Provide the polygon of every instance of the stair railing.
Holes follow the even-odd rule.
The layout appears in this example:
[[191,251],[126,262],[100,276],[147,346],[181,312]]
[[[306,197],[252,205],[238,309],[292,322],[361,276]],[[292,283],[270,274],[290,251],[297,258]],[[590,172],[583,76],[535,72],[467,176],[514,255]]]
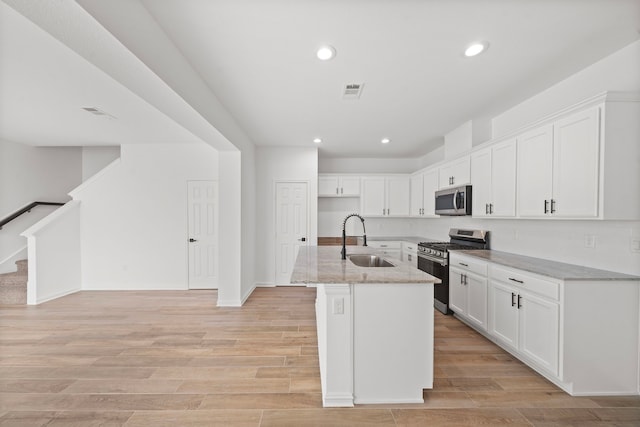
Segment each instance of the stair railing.
[[18,210],[17,211],[1,220],[0,221],[0,230],[8,223],[22,215],[22,214],[30,212],[34,207],[41,205],[57,206],[61,206],[66,203],[52,202],[47,202],[35,201],[24,207]]

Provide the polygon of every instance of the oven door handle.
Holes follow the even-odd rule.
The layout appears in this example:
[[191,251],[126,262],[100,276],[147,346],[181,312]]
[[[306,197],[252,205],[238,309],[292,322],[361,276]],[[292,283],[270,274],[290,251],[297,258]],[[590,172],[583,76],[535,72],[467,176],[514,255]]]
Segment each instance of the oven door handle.
[[420,253],[418,253],[418,257],[434,262],[443,266],[447,266],[448,264],[446,259],[439,258],[437,257],[433,257],[426,254]]

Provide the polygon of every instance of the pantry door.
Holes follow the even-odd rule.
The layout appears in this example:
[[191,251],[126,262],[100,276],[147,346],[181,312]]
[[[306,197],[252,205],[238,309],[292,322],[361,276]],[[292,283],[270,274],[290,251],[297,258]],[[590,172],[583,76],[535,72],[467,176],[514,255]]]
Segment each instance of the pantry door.
[[188,181],[188,188],[188,271],[188,289],[218,289],[218,260],[219,237],[218,230],[218,183],[214,181]]
[[308,190],[306,182],[281,182],[275,183],[275,197],[276,209],[275,216],[276,222],[275,275],[275,285],[289,285],[291,274],[300,246],[308,246],[308,221],[307,210],[308,202],[307,198]]

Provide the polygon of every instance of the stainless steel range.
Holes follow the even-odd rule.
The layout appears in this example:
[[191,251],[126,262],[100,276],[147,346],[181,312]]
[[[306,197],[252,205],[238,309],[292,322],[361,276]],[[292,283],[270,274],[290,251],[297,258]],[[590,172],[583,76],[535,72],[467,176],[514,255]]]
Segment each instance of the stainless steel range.
[[450,238],[450,242],[422,242],[418,244],[418,268],[423,271],[441,279],[442,283],[434,286],[434,307],[446,315],[451,313],[448,307],[449,297],[449,256],[448,251],[459,249],[469,250],[478,249],[489,249],[489,232],[478,230],[457,229],[451,228],[449,234]]

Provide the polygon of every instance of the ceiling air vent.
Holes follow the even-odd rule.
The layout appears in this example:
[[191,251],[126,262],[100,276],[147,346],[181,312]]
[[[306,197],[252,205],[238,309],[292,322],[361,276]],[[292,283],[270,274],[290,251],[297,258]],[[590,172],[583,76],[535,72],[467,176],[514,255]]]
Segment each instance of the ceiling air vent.
[[110,119],[115,119],[115,116],[112,115],[106,112],[94,107],[82,107],[80,108],[94,115],[98,116],[102,116],[106,117]]
[[359,99],[360,96],[364,85],[363,83],[351,83],[345,85],[343,95],[343,99]]

